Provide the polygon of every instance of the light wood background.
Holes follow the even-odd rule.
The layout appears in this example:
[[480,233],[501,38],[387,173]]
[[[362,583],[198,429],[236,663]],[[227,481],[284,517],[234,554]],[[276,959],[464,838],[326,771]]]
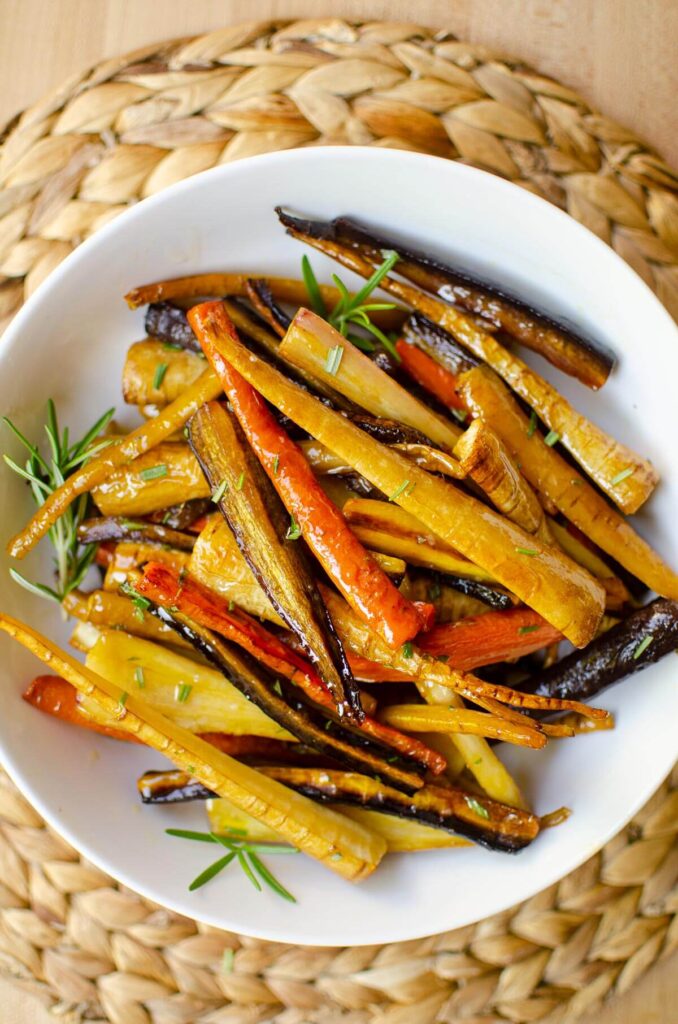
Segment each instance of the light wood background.
[[[236,21],[325,15],[366,20],[396,20],[445,27],[459,35],[520,57],[581,92],[593,104],[640,135],[672,163],[678,166],[678,125],[674,111],[678,94],[678,0],[248,0],[247,4],[231,0],[0,0],[0,123],[9,118],[72,73],[99,60],[160,39],[204,32]],[[678,961],[675,957],[654,967],[631,991],[596,1015],[596,1024],[671,1024],[678,1019]],[[0,982],[0,1019],[3,1024],[47,1024],[55,1019],[47,1016],[36,1001]]]

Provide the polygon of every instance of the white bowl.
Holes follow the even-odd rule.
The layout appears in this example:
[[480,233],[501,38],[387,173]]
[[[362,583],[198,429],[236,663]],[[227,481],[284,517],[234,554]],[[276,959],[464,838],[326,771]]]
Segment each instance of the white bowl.
[[[656,462],[663,481],[638,526],[668,560],[678,562],[674,516],[678,503],[675,397],[678,333],[667,313],[641,280],[607,246],[555,207],[496,177],[454,163],[411,153],[362,148],[315,148],[268,155],[221,167],[184,181],[128,211],[83,244],[44,282],[7,330],[0,347],[0,407],[33,439],[41,432],[46,399],[51,396],[75,433],[113,403],[121,410],[120,374],[127,346],[143,335],[143,312],[129,313],[121,296],[135,284],[214,269],[297,274],[303,246],[285,236],[272,209],[277,203],[324,218],[347,212],[479,272],[555,314],[567,318],[618,353],[620,364],[602,394],[595,394],[540,363],[540,367],[586,414]],[[275,869],[299,901],[292,907],[270,892],[256,893],[239,871],[231,870],[194,894],[187,891],[188,882],[210,861],[205,846],[166,837],[167,826],[206,828],[203,807],[140,808],[134,783],[141,770],[162,765],[160,756],[89,734],[37,713],[19,698],[23,687],[43,668],[24,651],[2,636],[3,679],[0,754],[6,769],[46,820],[90,861],[149,899],[209,924],[272,940],[325,945],[350,945],[403,940],[462,926],[520,902],[570,872],[613,836],[651,795],[675,761],[678,700],[672,656],[613,689],[599,702],[617,714],[617,730],[550,744],[544,753],[504,748],[501,753],[541,814],[566,804],[574,813],[564,826],[545,832],[529,849],[514,857],[474,848],[390,856],[369,880],[354,887],[303,856],[276,859]],[[0,576],[0,607],[65,641],[67,634],[57,610],[11,583],[6,568]],[[25,486],[8,470],[0,473],[3,533],[10,535],[24,523],[33,508]],[[21,569],[33,578],[47,578],[51,558],[45,541]],[[328,281],[335,266],[311,253],[320,278]],[[18,447],[6,432],[2,448],[17,456]]]

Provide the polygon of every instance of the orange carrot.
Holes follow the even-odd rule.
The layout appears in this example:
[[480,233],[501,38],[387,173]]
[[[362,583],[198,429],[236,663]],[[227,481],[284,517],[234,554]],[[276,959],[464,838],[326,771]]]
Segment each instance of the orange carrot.
[[[316,703],[328,709],[334,709],[334,702],[329,690],[306,659],[289,647],[257,621],[240,609],[230,609],[228,603],[193,580],[160,563],[148,562],[144,568],[144,575],[135,583],[138,592],[158,604],[176,607],[189,618],[244,648],[258,660],[276,673],[294,682]],[[444,758],[419,741],[377,721],[368,715],[358,726],[362,732],[427,766],[437,775],[447,768]]]
[[504,611],[495,611],[436,626],[417,639],[417,646],[428,654],[445,656],[451,668],[462,671],[469,671],[478,667],[513,659],[533,652],[562,639],[562,634],[534,611],[523,606]]
[[92,721],[79,709],[78,692],[72,684],[57,676],[43,675],[35,678],[23,693],[23,699],[32,706],[62,721],[80,726],[118,740],[137,743],[141,742],[133,734]]
[[395,346],[403,367],[416,382],[438,399],[446,406],[462,410],[466,409],[463,401],[457,393],[457,377],[450,371],[436,362],[425,352],[401,338],[397,341]]
[[189,310],[189,321],[206,355],[220,379],[248,440],[292,518],[292,530],[299,531],[327,573],[359,617],[395,650],[413,638],[422,628],[421,618],[415,606],[402,595],[357,538],[338,509],[320,486],[304,454],[276,421],[260,395],[220,354],[214,342],[214,332],[225,334],[238,341],[236,329],[221,302],[206,302]]

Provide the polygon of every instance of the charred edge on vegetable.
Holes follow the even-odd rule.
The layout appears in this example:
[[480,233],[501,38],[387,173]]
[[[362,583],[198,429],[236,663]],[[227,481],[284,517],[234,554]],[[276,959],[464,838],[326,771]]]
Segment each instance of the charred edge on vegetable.
[[417,578],[423,578],[439,586],[446,585],[466,596],[474,598],[492,608],[499,610],[506,610],[514,607],[514,602],[510,595],[504,591],[492,587],[479,581],[433,571],[424,571],[415,574]]
[[[516,296],[467,271],[449,265],[417,250],[376,233],[347,217],[338,217],[330,222],[312,221],[278,213],[284,226],[304,231],[316,238],[331,240],[358,250],[367,248],[378,254],[383,250],[396,250],[400,257],[399,273],[408,278],[406,263],[433,275],[430,290],[446,301],[463,305],[470,312],[476,313],[498,326],[502,325],[500,310],[495,307],[492,316],[492,301],[520,317],[524,326],[558,331],[569,344],[581,350],[588,361],[596,366],[597,387],[601,385],[615,364],[614,354],[608,349],[575,331],[572,326],[543,313]],[[482,293],[474,299],[471,292]]]
[[[272,527],[280,543],[286,544],[288,556],[294,565],[296,583],[303,587],[316,626],[324,642],[328,657],[339,676],[349,708],[358,719],[363,717],[358,688],[350,669],[344,648],[313,578],[310,559],[304,545],[294,542],[292,547],[285,539],[289,526],[289,516],[266,473],[252,450],[236,417],[227,413],[247,464],[247,474],[262,500]],[[303,625],[291,614],[288,606],[281,603],[280,597],[271,584],[252,551],[248,535],[239,512],[240,504],[233,494],[224,492],[218,505],[230,528],[238,547],[255,577],[280,616],[299,639],[307,656],[316,666],[320,660],[318,654],[309,643]],[[194,435],[193,427],[197,419],[189,424],[189,443],[208,481],[213,487],[218,485],[202,445]]]
[[137,787],[142,803],[147,804],[157,804],[180,803],[209,799],[217,795],[214,792],[192,778],[182,771],[147,771],[137,780]]
[[452,335],[420,313],[414,311],[403,324],[403,333],[406,339],[412,341],[424,350],[443,366],[455,375],[471,369],[479,364],[478,360],[459,345]]
[[[518,684],[520,690],[545,696],[585,701],[627,676],[631,675],[658,661],[667,654],[678,649],[678,601],[659,598],[630,615],[611,629],[594,640],[582,651],[575,651],[550,668]],[[645,643],[649,636],[651,643]]]
[[172,529],[180,531],[185,530],[211,510],[211,498],[204,499],[200,498],[191,500],[149,514],[146,518],[153,523],[159,523]]
[[264,279],[256,279],[252,278],[247,281],[247,292],[256,310],[264,315],[271,327],[283,336],[291,322],[291,318],[274,300],[270,287]]
[[422,786],[423,766],[394,754],[394,750],[349,729],[309,700],[300,688],[282,677],[276,679],[246,651],[236,650],[234,646],[182,615],[174,615],[165,608],[151,602],[150,611],[190,643],[242,693],[266,714],[307,746],[330,758],[363,774],[375,774],[389,781],[390,785],[406,793],[412,793]]
[[185,310],[168,302],[159,302],[148,305],[145,320],[145,332],[150,336],[166,342],[171,345],[177,345],[183,348],[194,352],[201,353],[201,347],[188,322]]
[[182,550],[192,550],[196,539],[194,535],[176,530],[160,524],[119,516],[93,518],[86,520],[78,527],[77,536],[80,543],[99,543],[104,541],[129,539],[154,544],[163,545]]
[[371,437],[386,445],[392,445],[405,443],[416,444],[422,444],[436,448],[435,444],[419,430],[391,419],[378,417],[362,411],[349,414],[347,418]]

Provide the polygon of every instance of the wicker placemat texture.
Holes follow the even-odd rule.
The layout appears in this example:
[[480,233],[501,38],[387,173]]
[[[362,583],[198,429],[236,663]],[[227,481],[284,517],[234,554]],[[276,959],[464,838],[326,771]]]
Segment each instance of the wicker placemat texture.
[[[248,23],[201,36],[142,48],[74,76],[7,125],[0,142],[0,327],[7,323],[38,283],[79,243],[130,204],[198,171],[252,154],[297,146],[350,143],[418,149],[494,171],[556,203],[612,245],[651,286],[674,315],[678,315],[678,177],[659,157],[629,132],[598,113],[570,89],[486,48],[410,24],[307,20],[293,23]],[[571,1022],[613,992],[624,992],[653,961],[671,952],[678,942],[678,773],[663,785],[633,823],[575,873],[523,905],[472,926],[421,941],[352,949],[310,949],[252,940],[202,926],[151,905],[93,868],[50,831],[5,776],[0,776],[0,967],[70,1021],[107,1020],[117,1024],[336,1024],[390,1024]]]

